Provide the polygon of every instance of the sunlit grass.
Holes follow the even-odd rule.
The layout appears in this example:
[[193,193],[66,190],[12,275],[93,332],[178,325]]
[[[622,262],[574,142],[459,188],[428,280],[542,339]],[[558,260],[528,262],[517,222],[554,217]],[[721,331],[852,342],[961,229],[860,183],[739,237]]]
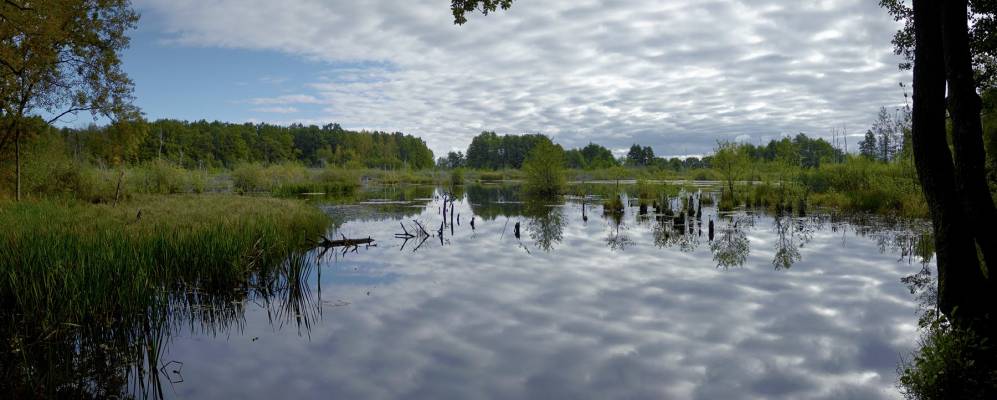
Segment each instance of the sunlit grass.
[[297,201],[224,195],[152,196],[139,197],[116,206],[87,204],[73,201],[0,202],[0,222],[5,228],[0,234],[0,304],[45,329],[53,329],[62,324],[81,324],[113,319],[123,314],[144,312],[168,286],[177,285],[206,288],[227,288],[244,281],[253,271],[279,264],[282,258],[322,232],[328,223],[327,217],[317,209]]

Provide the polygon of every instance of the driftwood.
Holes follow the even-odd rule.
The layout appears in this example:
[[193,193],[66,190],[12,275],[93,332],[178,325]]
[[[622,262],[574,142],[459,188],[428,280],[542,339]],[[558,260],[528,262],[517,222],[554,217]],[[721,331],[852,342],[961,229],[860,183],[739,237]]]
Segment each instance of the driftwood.
[[318,243],[319,246],[328,248],[331,247],[354,247],[361,245],[373,246],[375,241],[372,237],[350,239],[342,235],[342,239],[331,240],[323,235],[322,237],[322,241]]

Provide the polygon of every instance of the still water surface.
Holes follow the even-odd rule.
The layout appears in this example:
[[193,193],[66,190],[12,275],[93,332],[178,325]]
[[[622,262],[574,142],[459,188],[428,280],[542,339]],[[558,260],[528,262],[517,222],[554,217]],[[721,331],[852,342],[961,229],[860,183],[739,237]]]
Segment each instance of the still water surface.
[[[847,399],[899,398],[895,384],[898,359],[915,348],[917,301],[900,280],[934,264],[914,253],[926,239],[924,223],[847,218],[815,213],[803,217],[744,212],[721,216],[712,208],[703,206],[701,222],[676,228],[670,220],[640,215],[638,207],[628,207],[622,216],[604,215],[600,200],[572,198],[552,204],[523,203],[509,188],[471,186],[454,201],[454,222],[449,218],[440,235],[442,202],[440,189],[374,192],[364,204],[322,206],[337,222],[329,237],[373,237],[377,246],[312,252],[300,293],[278,304],[247,300],[240,304],[235,322],[214,325],[203,321],[174,329],[160,362],[182,361],[182,368],[168,367],[167,398],[490,398]],[[426,240],[393,238],[399,232],[417,232],[416,219],[432,234]],[[709,240],[709,220],[715,221],[715,240]]]

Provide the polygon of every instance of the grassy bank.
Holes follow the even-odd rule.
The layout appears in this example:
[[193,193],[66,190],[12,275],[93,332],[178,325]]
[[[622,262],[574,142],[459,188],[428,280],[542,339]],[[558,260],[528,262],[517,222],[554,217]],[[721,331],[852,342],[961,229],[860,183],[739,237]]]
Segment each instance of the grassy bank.
[[[63,153],[40,151],[28,158],[25,168],[23,193],[29,198],[70,198],[95,203],[112,203],[147,194],[220,193],[243,193],[268,194],[285,197],[322,193],[329,196],[345,196],[366,184],[381,185],[416,184],[451,186],[475,182],[526,181],[527,175],[523,170],[428,169],[410,170],[346,169],[334,166],[324,168],[308,167],[296,162],[270,164],[242,163],[228,169],[186,169],[162,160],[111,167],[80,161]],[[927,217],[927,209],[910,159],[887,163],[849,155],[839,162],[830,162],[804,168],[787,162],[741,159],[731,173],[709,167],[676,169],[653,166],[565,170],[563,176],[570,182],[634,180],[644,182],[635,197],[655,199],[662,180],[711,181],[728,187],[735,186],[735,193],[721,196],[723,208],[744,206],[769,208],[832,207],[847,211]],[[557,190],[563,193],[586,191],[570,185]],[[10,198],[10,176],[4,175],[6,196]],[[729,180],[737,181],[734,185],[727,184]]]
[[140,313],[163,296],[164,289],[181,285],[198,288],[231,290],[245,283],[252,272],[275,266],[291,252],[302,247],[306,241],[323,232],[328,222],[326,216],[317,209],[297,201],[227,195],[201,195],[197,196],[140,196],[116,206],[90,204],[68,200],[56,200],[0,203],[0,222],[5,228],[0,234],[0,306],[34,322],[43,332],[68,324],[102,323],[131,313]]

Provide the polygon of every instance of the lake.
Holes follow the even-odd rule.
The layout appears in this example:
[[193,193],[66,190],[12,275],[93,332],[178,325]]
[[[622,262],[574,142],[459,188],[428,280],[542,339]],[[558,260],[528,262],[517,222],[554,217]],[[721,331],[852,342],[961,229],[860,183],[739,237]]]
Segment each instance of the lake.
[[[250,290],[231,301],[209,300],[177,312],[159,356],[161,393],[168,398],[487,398],[852,399],[888,399],[901,397],[895,387],[897,362],[916,347],[918,299],[900,279],[933,268],[927,222],[840,215],[813,210],[803,216],[745,211],[718,214],[714,207],[702,206],[699,219],[655,216],[653,204],[644,216],[635,201],[620,215],[604,214],[600,198],[573,197],[550,203],[523,202],[514,187],[475,185],[458,191],[443,223],[444,190],[430,187],[371,190],[351,204],[332,205],[313,199],[336,221],[328,239],[372,237],[374,244],[310,251],[301,270],[271,291]],[[150,380],[130,375],[130,391],[141,393]],[[394,237],[405,232],[416,236],[408,239]],[[712,241],[708,227],[711,219],[715,225]],[[681,200],[670,204],[680,213]]]

